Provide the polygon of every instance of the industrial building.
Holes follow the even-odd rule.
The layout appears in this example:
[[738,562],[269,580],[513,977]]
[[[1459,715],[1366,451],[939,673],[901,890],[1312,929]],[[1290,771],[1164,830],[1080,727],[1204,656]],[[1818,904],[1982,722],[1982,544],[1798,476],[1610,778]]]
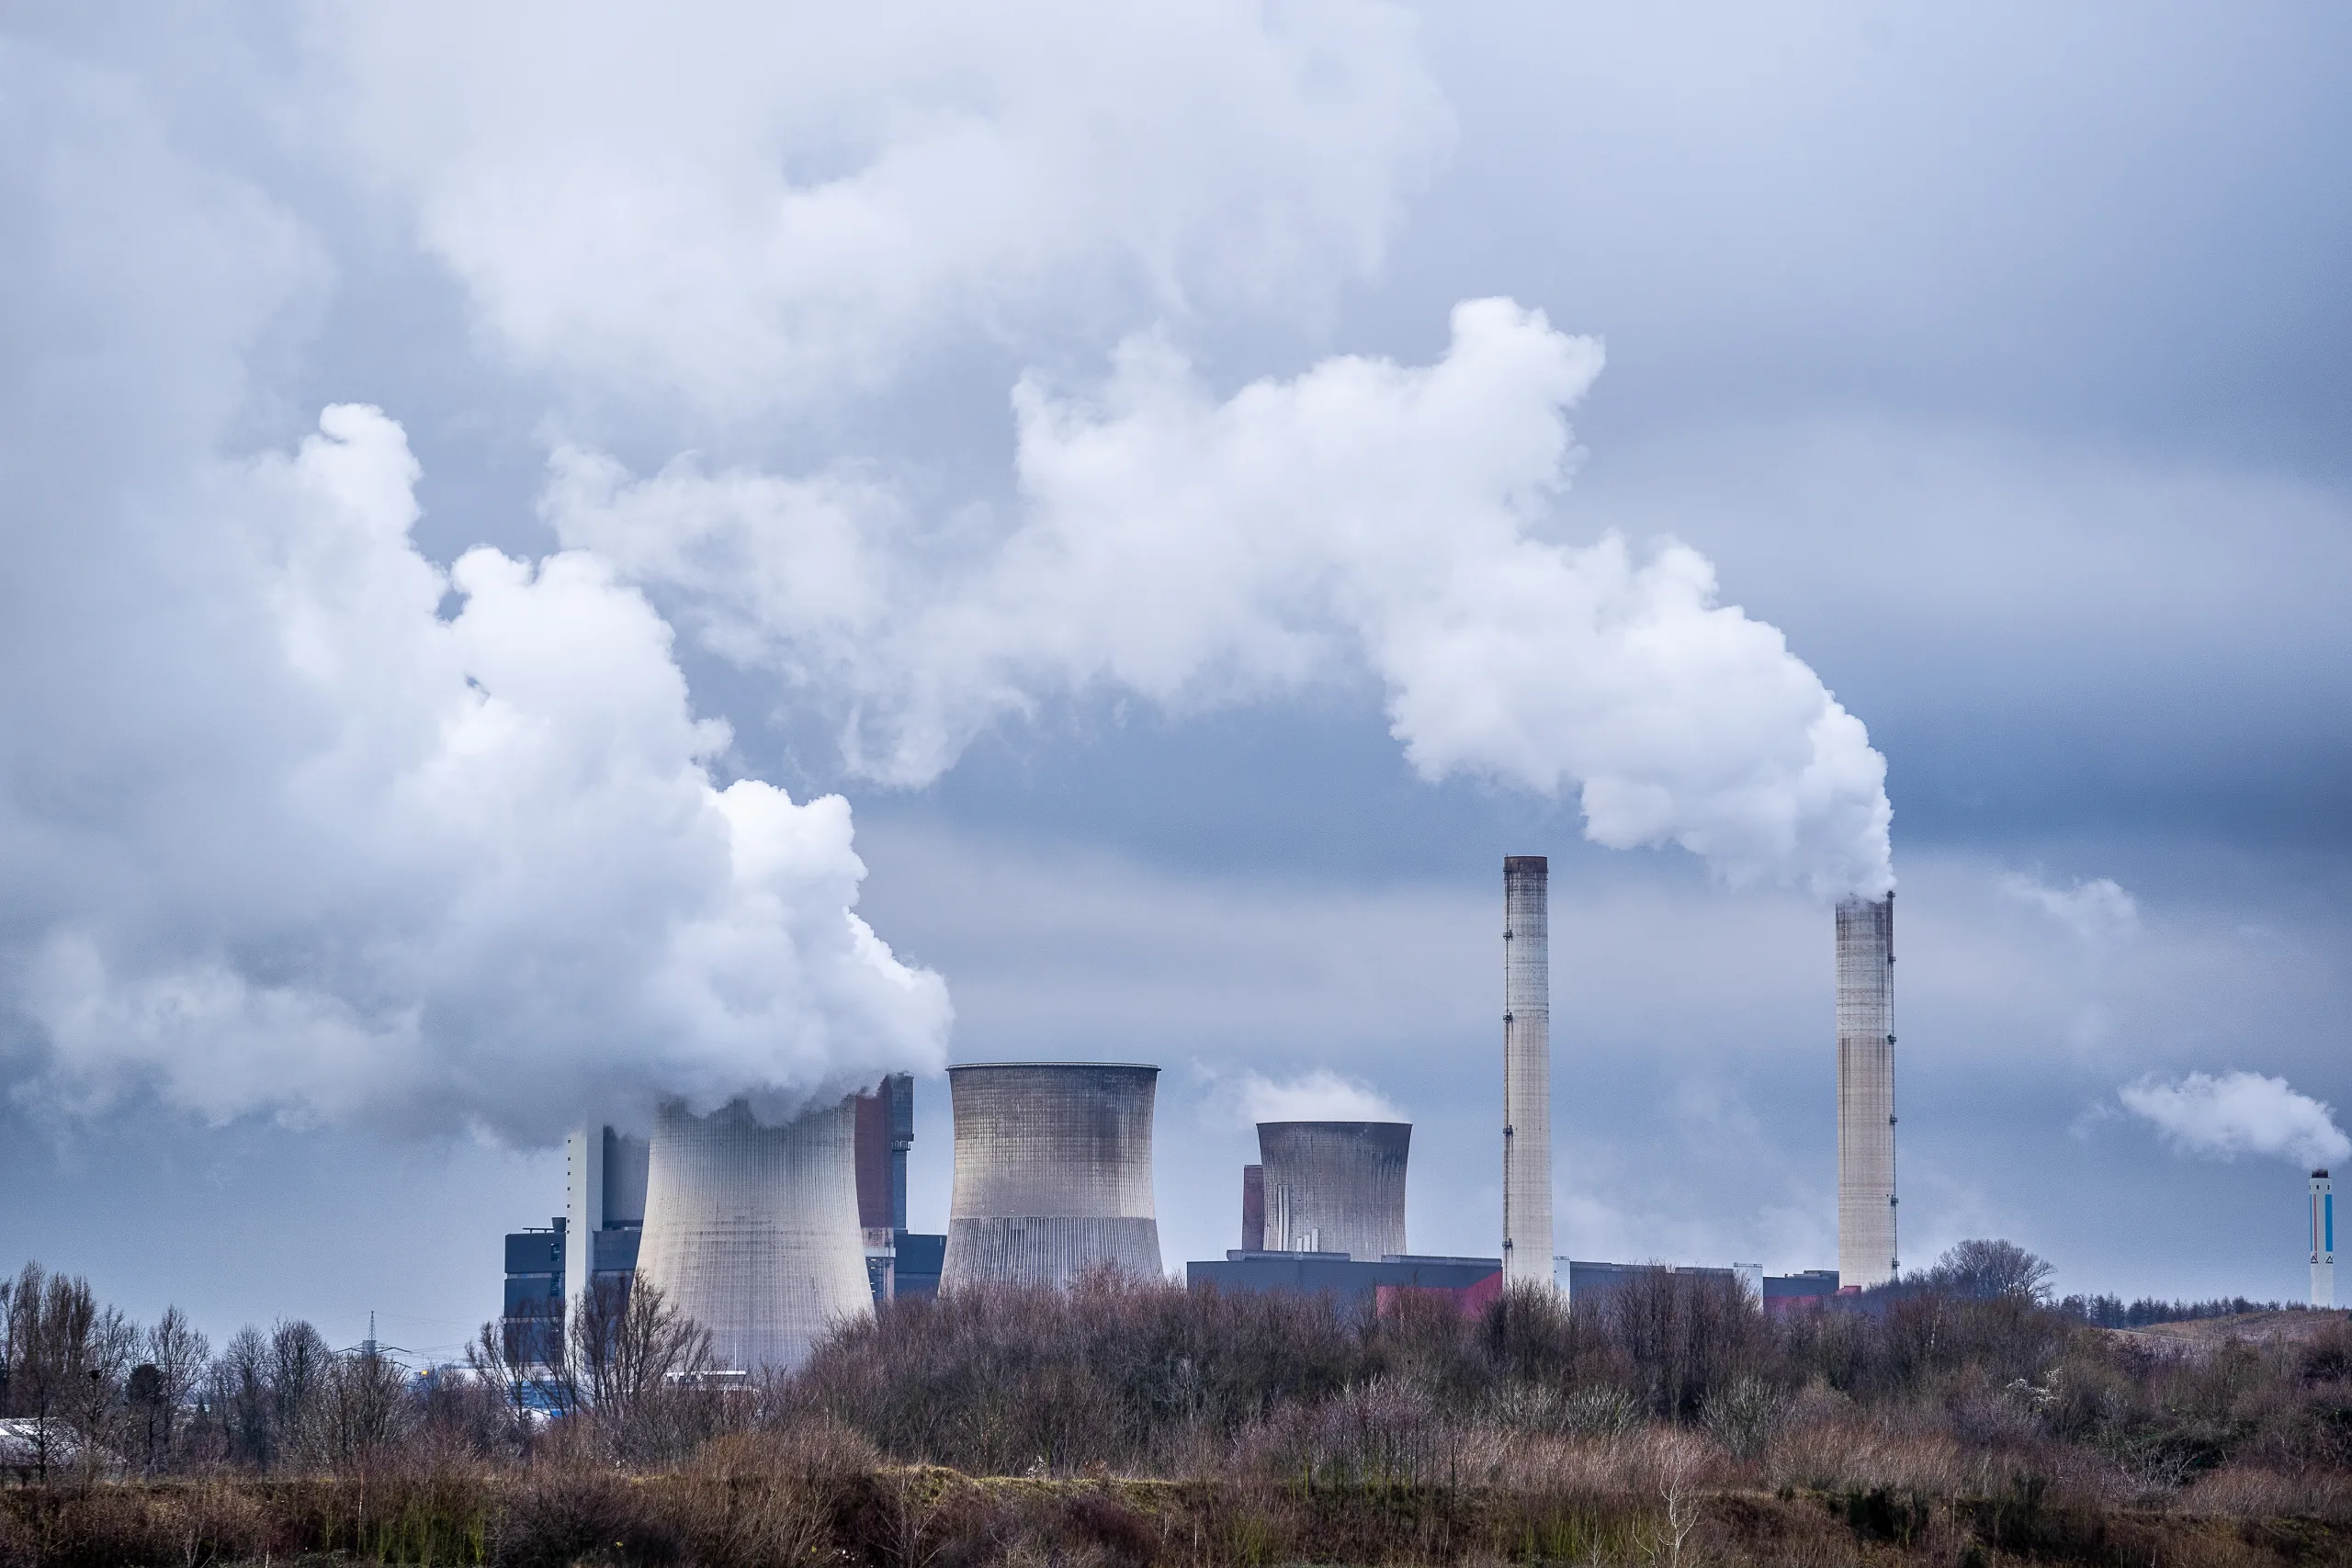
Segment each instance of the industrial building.
[[1396,1290],[1450,1292],[1465,1310],[1476,1310],[1500,1292],[1502,1264],[1500,1258],[1399,1256],[1359,1259],[1341,1253],[1234,1249],[1222,1260],[1190,1261],[1186,1266],[1186,1287],[1193,1292],[1328,1293],[1343,1306],[1363,1311],[1378,1311]]
[[[1270,1122],[1257,1123],[1261,1165],[1246,1168],[1259,1171],[1258,1240],[1260,1249],[1272,1252],[1323,1252],[1370,1260],[1407,1253],[1406,1217],[1407,1170],[1411,1132],[1410,1123],[1360,1122]],[[1244,1243],[1250,1243],[1250,1214],[1245,1174]]]
[[1892,893],[1878,900],[1846,897],[1836,908],[1836,1021],[1838,1046],[1838,1266],[1841,1286],[1866,1288],[1894,1280],[1899,1270],[1897,1216],[1892,998],[1894,901]]
[[950,1215],[940,1284],[942,1292],[987,1283],[1067,1286],[1091,1271],[1110,1267],[1146,1280],[1162,1277],[1152,1178],[1152,1136],[1158,1066],[1122,1064],[1008,1063],[956,1065],[948,1069],[954,1116],[954,1169]]
[[597,1280],[611,1280],[626,1285],[637,1266],[645,1213],[649,1154],[647,1141],[605,1127],[576,1130],[566,1138],[567,1199],[564,1227],[564,1301],[575,1301]]
[[[914,1135],[912,1079],[894,1074],[877,1090],[765,1127],[741,1102],[705,1117],[665,1107],[650,1143],[605,1127],[574,1134],[568,1146],[567,1212],[549,1228],[508,1236],[505,1314],[509,1346],[526,1358],[552,1345],[566,1303],[600,1279],[651,1278],[713,1334],[729,1367],[795,1365],[826,1325],[897,1296],[996,1283],[1065,1287],[1098,1268],[1157,1279],[1162,1269],[1151,1171],[1158,1067],[1129,1063],[967,1063],[948,1068],[954,1115],[954,1181],[947,1234],[925,1237],[907,1230],[907,1157]],[[1504,859],[1501,1257],[1427,1257],[1408,1252],[1405,1212],[1411,1126],[1405,1122],[1299,1121],[1259,1123],[1259,1162],[1244,1168],[1241,1247],[1186,1269],[1192,1289],[1321,1291],[1376,1306],[1396,1291],[1443,1291],[1472,1309],[1512,1284],[1543,1284],[1589,1303],[1656,1270],[1733,1279],[1769,1313],[1807,1309],[1838,1293],[1892,1280],[1897,1272],[1892,1007],[1892,897],[1844,899],[1836,908],[1836,1009],[1838,1051],[1838,1269],[1766,1277],[1757,1265],[1700,1269],[1567,1260],[1554,1254],[1547,858]],[[2332,1200],[2323,1170],[2312,1181],[2312,1300],[2333,1299]]]
[[2332,1178],[2328,1169],[2321,1168],[2312,1170],[2310,1179],[2311,1270],[2311,1306],[2331,1309],[2335,1304]]
[[[507,1353],[522,1362],[545,1361],[559,1347],[565,1305],[594,1281],[631,1282],[642,1243],[650,1150],[648,1141],[602,1127],[575,1131],[567,1141],[567,1210],[546,1229],[529,1228],[506,1235],[503,1329]],[[872,1301],[932,1293],[937,1286],[945,1237],[906,1229],[906,1157],[913,1139],[912,1079],[893,1074],[873,1093],[855,1096],[852,1110],[859,1250]]]

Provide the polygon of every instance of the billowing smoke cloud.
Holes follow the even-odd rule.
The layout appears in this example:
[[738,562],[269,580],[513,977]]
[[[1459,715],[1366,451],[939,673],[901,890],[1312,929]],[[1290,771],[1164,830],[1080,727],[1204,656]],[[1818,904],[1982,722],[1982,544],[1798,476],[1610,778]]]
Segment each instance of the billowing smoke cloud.
[[[441,572],[409,544],[418,472],[399,427],[371,408],[339,406],[293,458],[264,457],[215,477],[220,543],[247,554],[255,615],[275,646],[277,697],[303,718],[300,740],[242,783],[255,795],[234,818],[198,811],[141,826],[220,846],[262,874],[212,892],[204,931],[138,931],[96,908],[52,922],[23,958],[21,1003],[45,1042],[42,1089],[85,1107],[144,1089],[216,1118],[266,1109],[296,1117],[373,1114],[436,1124],[469,1120],[517,1138],[545,1138],[578,1114],[640,1110],[666,1089],[708,1104],[746,1089],[786,1100],[898,1067],[938,1065],[948,1015],[943,983],[899,963],[852,910],[863,872],[840,796],[801,804],[756,779],[718,786],[707,766],[729,743],[725,725],[694,719],[663,623],[600,561],[572,553],[533,564],[479,548]],[[161,899],[198,897],[168,862],[151,868]]]
[[908,784],[935,778],[986,726],[1057,694],[1129,690],[1180,709],[1224,705],[1374,675],[1385,688],[1393,731],[1423,777],[1475,774],[1542,792],[1577,791],[1589,838],[1612,847],[1679,843],[1732,880],[1797,881],[1827,894],[1892,886],[1883,759],[1776,629],[1719,602],[1710,563],[1671,542],[1643,552],[1616,536],[1573,547],[1540,536],[1573,460],[1566,413],[1600,370],[1600,349],[1502,299],[1458,307],[1447,353],[1428,367],[1348,356],[1216,400],[1160,339],[1130,340],[1099,396],[1072,400],[1030,379],[1015,392],[1023,515],[1000,539],[943,539],[910,525],[888,491],[841,475],[796,481],[682,462],[638,481],[609,458],[571,447],[557,454],[544,508],[561,536],[666,592],[716,651],[776,670],[797,692],[838,712],[847,760],[866,775]]
[[2126,1109],[2154,1124],[2166,1143],[2179,1152],[2226,1160],[2246,1154],[2285,1159],[2305,1167],[2341,1161],[2352,1155],[2352,1142],[2336,1124],[2329,1106],[2292,1089],[2284,1079],[2239,1070],[2217,1076],[2193,1072],[2171,1083],[2148,1077],[2120,1089],[2118,1096]]
[[1274,8],[1227,0],[1139,0],[1113,8],[1053,0],[883,13],[715,0],[639,7],[528,1],[491,9],[447,3],[322,10],[313,32],[339,71],[330,118],[413,208],[422,241],[463,280],[490,333],[520,362],[609,400],[681,397],[721,420],[885,385],[908,357],[951,342],[1099,332],[1102,321],[1317,306],[1329,279],[1368,270],[1451,138],[1451,114],[1417,58],[1412,20],[1400,7],[1358,0]]
[[2110,947],[2129,940],[2139,931],[2140,915],[2134,897],[2110,878],[2078,881],[2069,889],[2057,888],[2023,874],[2004,877],[2001,887],[2010,896],[2039,909],[2092,947]]
[[1245,1073],[1232,1086],[1234,1100],[1243,1123],[1252,1125],[1261,1122],[1326,1121],[1402,1122],[1409,1119],[1372,1085],[1327,1068],[1317,1068],[1288,1080],[1275,1080],[1254,1072]]
[[746,1090],[777,1100],[942,1059],[949,1008],[939,978],[900,964],[854,913],[862,874],[843,800],[796,801],[759,780],[725,777],[726,726],[695,717],[665,623],[603,563],[573,552],[536,561],[476,548],[445,570],[414,546],[419,470],[399,425],[368,407],[332,407],[300,444],[246,433],[296,426],[262,382],[329,283],[313,232],[260,188],[207,163],[119,76],[11,41],[0,67],[0,488],[10,566],[0,581],[0,1076],[22,1100],[91,1111],[146,1095],[215,1119],[259,1113],[548,1139],[583,1115],[627,1115],[668,1090],[705,1102]]

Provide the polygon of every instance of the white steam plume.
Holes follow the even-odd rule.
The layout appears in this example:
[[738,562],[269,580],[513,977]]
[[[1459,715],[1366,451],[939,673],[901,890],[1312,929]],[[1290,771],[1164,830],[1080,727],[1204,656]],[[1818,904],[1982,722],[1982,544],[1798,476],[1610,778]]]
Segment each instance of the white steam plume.
[[2069,889],[2055,888],[2028,875],[2013,874],[2004,878],[2001,885],[2007,894],[2039,909],[2092,947],[2113,947],[2127,942],[2140,931],[2140,912],[2134,897],[2110,878],[2078,881]]
[[1254,1072],[1244,1073],[1233,1088],[1241,1120],[1250,1126],[1261,1122],[1317,1121],[1402,1122],[1409,1119],[1370,1084],[1327,1068],[1317,1068],[1288,1080],[1272,1079]]
[[1767,879],[1875,894],[1892,886],[1883,759],[1777,629],[1718,602],[1712,566],[1679,544],[1638,552],[1616,536],[1572,547],[1539,536],[1573,462],[1567,412],[1601,368],[1599,345],[1553,331],[1541,314],[1496,299],[1457,307],[1448,352],[1424,368],[1363,357],[1332,358],[1291,381],[1260,381],[1218,402],[1161,340],[1130,340],[1099,398],[1073,401],[1027,380],[1015,392],[1023,515],[993,544],[950,546],[910,527],[888,491],[837,475],[797,480],[681,461],[641,481],[599,454],[559,450],[542,506],[560,536],[672,594],[711,648],[738,661],[763,663],[842,716],[844,754],[867,775],[908,784],[936,777],[987,725],[1057,694],[1130,690],[1179,708],[1229,704],[1373,673],[1385,687],[1393,731],[1424,778],[1473,773],[1545,793],[1577,790],[1589,838],[1612,847],[1679,843],[1734,882]]
[[413,201],[419,238],[465,284],[492,342],[593,401],[659,397],[729,421],[887,385],[908,359],[952,343],[1100,333],[1098,322],[1314,310],[1330,282],[1368,271],[1452,138],[1451,115],[1416,51],[1414,21],[1401,6],[1354,0],[1273,7],[1234,0],[1132,0],[1114,7],[1057,0],[856,10],[750,0],[682,0],[654,9],[582,0],[516,0],[495,6],[415,0],[394,7],[320,6],[311,31],[339,72],[327,116],[385,185]]
[[2226,1160],[2246,1154],[2280,1158],[2306,1167],[2339,1162],[2352,1155],[2352,1142],[2335,1123],[2330,1106],[2293,1090],[2285,1080],[2243,1070],[2216,1076],[2194,1072],[2170,1083],[2148,1077],[2118,1090],[2122,1105],[2155,1126],[2165,1142],[2179,1152]]
[[217,671],[219,689],[198,675],[220,755],[179,759],[176,785],[116,830],[147,849],[109,866],[133,895],[56,911],[17,955],[18,1004],[41,1040],[29,1092],[85,1110],[144,1090],[217,1120],[266,1111],[295,1121],[367,1116],[422,1126],[476,1125],[520,1141],[547,1140],[577,1118],[641,1111],[666,1091],[708,1105],[746,1090],[775,1104],[941,1058],[949,1010],[939,977],[900,964],[853,910],[863,869],[840,796],[800,804],[756,779],[718,786],[707,766],[729,739],[724,724],[694,719],[663,622],[601,562],[573,552],[532,564],[482,547],[441,572],[410,544],[417,469],[399,427],[373,408],[334,406],[292,459],[272,457],[215,472],[207,541],[251,620],[246,665],[176,638],[193,629],[159,604],[151,656]]

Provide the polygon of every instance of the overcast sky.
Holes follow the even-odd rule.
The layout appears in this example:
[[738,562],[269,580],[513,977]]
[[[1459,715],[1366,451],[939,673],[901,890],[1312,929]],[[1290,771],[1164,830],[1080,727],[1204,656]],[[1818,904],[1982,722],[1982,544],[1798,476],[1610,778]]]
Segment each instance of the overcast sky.
[[2300,1296],[2303,1163],[2344,1156],[2352,1005],[2352,23],[2327,5],[1202,5],[1114,6],[0,6],[0,1262],[37,1256],[147,1319],[176,1301],[217,1336],[282,1314],[445,1354],[497,1307],[500,1235],[560,1209],[562,1128],[673,1093],[787,1105],[898,1066],[920,1072],[913,1221],[944,1227],[947,1061],[1038,1057],[1159,1062],[1158,1201],[1170,1265],[1234,1246],[1252,1097],[1333,1073],[1415,1122],[1408,1230],[1416,1251],[1492,1254],[1499,1243],[1499,858],[1551,855],[1558,1250],[1582,1258],[1835,1263],[1831,897],[1895,881],[1903,1258],[1997,1234],[2050,1257],[2064,1291]]

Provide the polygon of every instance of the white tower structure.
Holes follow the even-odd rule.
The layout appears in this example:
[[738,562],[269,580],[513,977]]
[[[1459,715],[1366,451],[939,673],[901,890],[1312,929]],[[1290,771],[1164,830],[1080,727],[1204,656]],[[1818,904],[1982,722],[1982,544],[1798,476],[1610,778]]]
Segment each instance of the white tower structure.
[[1893,1280],[1898,1271],[1892,968],[1892,893],[1878,900],[1847,897],[1836,908],[1838,1190],[1838,1274],[1840,1288],[1873,1286]]
[[1502,1269],[1505,1286],[1524,1282],[1552,1283],[1555,1277],[1551,1137],[1548,958],[1548,860],[1541,855],[1505,858],[1503,1215]]
[[1153,1116],[1159,1067],[1138,1065],[1017,1063],[961,1065],[949,1067],[955,1131],[954,1187],[940,1290],[994,1283],[1067,1287],[1091,1270],[1108,1266],[1148,1280],[1162,1278],[1152,1179]]
[[673,1100],[657,1111],[650,1145],[644,1229],[636,1279],[658,1285],[673,1305],[710,1331],[717,1368],[742,1371],[794,1369],[832,1324],[872,1312],[872,1294],[864,1257],[855,1180],[854,1108],[847,1100],[811,1107],[780,1126],[763,1125],[741,1100],[702,1117]]
[[1406,1180],[1411,1128],[1409,1123],[1355,1122],[1269,1122],[1257,1124],[1261,1156],[1264,1227],[1262,1246],[1269,1250],[1339,1252],[1363,1262],[1406,1253]]
[[2311,1232],[2311,1306],[2320,1308],[2335,1307],[2333,1213],[2332,1179],[2328,1169],[2314,1169],[2310,1177]]

